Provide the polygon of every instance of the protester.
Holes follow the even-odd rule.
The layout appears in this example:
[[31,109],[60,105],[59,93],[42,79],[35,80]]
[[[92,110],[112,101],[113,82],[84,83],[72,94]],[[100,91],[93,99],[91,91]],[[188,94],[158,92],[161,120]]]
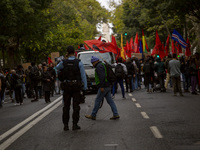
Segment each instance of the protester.
[[32,92],[34,99],[30,102],[34,102],[38,101],[38,91],[37,87],[38,81],[39,72],[37,67],[35,66],[35,62],[32,62],[31,64],[31,68],[29,76],[31,80],[29,81],[31,81],[30,86],[31,94]]
[[68,124],[70,116],[70,112],[71,98],[73,98],[73,125],[72,130],[76,130],[81,129],[79,125],[78,124],[80,116],[79,114],[80,112],[80,105],[79,107],[80,101],[80,93],[83,83],[83,90],[87,90],[87,81],[85,71],[82,62],[78,59],[75,58],[75,54],[74,47],[72,46],[68,46],[67,51],[67,57],[69,58],[62,61],[58,64],[56,68],[59,70],[64,70],[60,73],[63,73],[63,79],[64,83],[63,84],[64,88],[63,97],[64,101],[63,114],[62,119],[63,117],[64,131],[70,130]]
[[16,72],[16,70],[12,70],[11,83],[11,87],[14,91],[15,92],[15,96],[16,104],[14,105],[22,105],[23,103],[23,98],[21,92],[22,87],[22,83],[20,75],[19,76]]
[[191,94],[198,95],[198,93],[196,91],[197,82],[198,70],[195,58],[194,56],[191,60],[190,65],[190,69],[191,83],[192,90]]
[[133,93],[133,86],[132,88],[133,79],[135,76],[135,69],[133,64],[131,60],[131,58],[128,58],[126,62],[127,72],[128,72],[126,78],[125,82],[126,80],[126,91],[127,93],[129,88],[131,93],[132,91]]
[[18,65],[17,68],[16,73],[20,76],[22,84],[21,91],[22,89],[21,94],[22,92],[22,97],[25,98],[25,90],[26,92],[25,85],[25,73],[22,65]]
[[147,92],[153,92],[152,87],[153,89],[153,76],[152,76],[154,73],[154,68],[153,63],[150,62],[152,61],[151,58],[147,58],[146,63],[145,61],[143,69],[144,73],[144,79],[145,87],[147,88]]
[[85,115],[85,117],[89,119],[96,120],[96,116],[99,109],[100,105],[104,98],[105,97],[107,101],[107,102],[110,106],[113,113],[113,116],[109,119],[113,120],[118,119],[120,118],[118,113],[117,108],[111,96],[111,89],[109,81],[108,83],[106,72],[107,72],[106,69],[105,65],[100,61],[98,60],[100,59],[92,55],[91,62],[96,69],[95,70],[95,81],[98,89],[97,94],[95,101],[94,107],[92,112],[91,115]]
[[125,94],[123,82],[125,75],[127,75],[127,70],[126,65],[122,63],[122,59],[120,56],[118,59],[118,63],[115,68],[115,74],[117,78],[117,81],[114,83],[112,91],[113,98],[114,98],[115,92],[116,87],[119,82],[120,88],[121,86],[122,98],[125,99],[126,99]]
[[45,100],[46,104],[47,103],[51,102],[50,97],[51,87],[51,83],[52,79],[49,71],[47,68],[47,66],[43,66],[43,70],[41,79],[43,84],[43,88]]
[[158,79],[160,86],[161,89],[160,92],[166,92],[166,90],[164,84],[165,71],[165,67],[163,61],[162,63],[160,57],[159,57],[157,58],[156,59],[157,63],[155,65],[155,72],[157,73]]
[[0,109],[2,106],[2,104],[4,100],[4,96],[6,87],[6,79],[4,73],[2,69],[0,69]]
[[56,74],[54,67],[54,65],[55,64],[51,63],[50,62],[48,70],[52,79],[51,80],[51,86],[50,84],[51,88],[51,96],[55,95],[54,94],[55,88]]
[[180,68],[180,61],[177,60],[177,54],[173,54],[173,58],[170,62],[169,60],[169,65],[170,75],[172,79],[173,85],[174,96],[177,96],[177,92],[179,92],[180,96],[183,96],[181,86],[181,82],[180,77],[181,73]]
[[[173,59],[172,58],[171,54],[168,54],[168,57],[166,59],[164,64],[166,69],[166,75],[165,88],[167,89],[168,88],[168,84],[170,81],[170,72],[169,65],[169,61]],[[171,86],[171,83],[170,84]]]
[[38,82],[37,87],[38,91],[38,95],[40,99],[43,97],[43,93],[42,80],[42,72],[43,74],[42,64],[39,64],[38,67],[38,73],[39,71],[38,78]]

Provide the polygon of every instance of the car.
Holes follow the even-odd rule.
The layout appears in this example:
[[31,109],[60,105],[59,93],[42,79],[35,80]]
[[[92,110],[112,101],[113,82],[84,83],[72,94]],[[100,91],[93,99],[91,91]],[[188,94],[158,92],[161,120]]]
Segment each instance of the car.
[[77,58],[80,59],[84,66],[87,78],[88,89],[89,91],[93,91],[96,92],[97,90],[97,86],[95,82],[95,69],[92,64],[91,61],[91,57],[93,56],[98,57],[100,61],[104,62],[105,60],[108,64],[112,65],[116,63],[116,61],[113,53],[112,52],[100,53],[97,51],[83,51],[85,52],[80,52],[77,54]]

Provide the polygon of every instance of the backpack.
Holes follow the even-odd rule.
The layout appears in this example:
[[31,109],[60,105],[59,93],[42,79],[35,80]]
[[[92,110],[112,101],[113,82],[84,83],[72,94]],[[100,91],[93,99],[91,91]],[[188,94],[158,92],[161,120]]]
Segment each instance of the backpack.
[[78,59],[71,60],[67,59],[65,60],[63,60],[63,64],[64,68],[62,70],[58,71],[58,78],[60,81],[69,80],[69,81],[76,80],[80,83],[81,81],[81,76],[80,72],[79,65],[80,60]]
[[30,80],[37,81],[39,78],[39,71],[37,67],[33,66],[29,74],[29,77],[32,79]]
[[109,83],[114,83],[117,79],[117,78],[113,70],[112,71],[112,66],[107,63],[104,64],[102,63],[105,67],[107,72],[107,79]]
[[115,69],[115,74],[118,79],[123,79],[125,77],[125,73],[122,65],[121,64],[117,64],[116,68]]

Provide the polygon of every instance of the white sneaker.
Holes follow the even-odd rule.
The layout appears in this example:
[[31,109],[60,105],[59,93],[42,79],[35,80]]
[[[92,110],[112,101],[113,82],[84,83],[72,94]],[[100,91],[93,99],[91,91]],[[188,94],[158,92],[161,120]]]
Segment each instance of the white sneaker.
[[16,103],[13,105],[18,106],[20,105],[20,103]]

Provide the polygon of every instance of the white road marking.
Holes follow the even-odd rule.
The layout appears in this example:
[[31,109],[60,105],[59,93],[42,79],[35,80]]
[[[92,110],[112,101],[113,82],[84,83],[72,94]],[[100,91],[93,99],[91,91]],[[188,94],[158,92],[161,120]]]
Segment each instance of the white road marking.
[[141,108],[141,105],[138,103],[135,104],[137,108]]
[[149,119],[149,116],[145,113],[147,112],[141,112],[141,115],[144,117],[142,118]]
[[136,102],[136,99],[134,98],[131,99],[133,100],[131,101]]
[[163,137],[160,132],[156,126],[154,126],[150,127],[150,128],[156,139],[157,138],[163,138]]
[[59,106],[62,104],[62,101],[59,102],[52,107],[48,110],[39,116],[34,120],[28,124],[23,128],[16,133],[0,145],[0,149],[3,150],[4,150],[9,146],[16,140],[26,132],[30,129],[41,120],[49,114]]
[[131,97],[133,96],[131,93],[127,94]]
[[0,141],[7,137],[7,136],[11,134],[24,125],[33,119],[40,114],[48,109],[53,105],[58,102],[58,101],[62,99],[62,96],[58,98],[48,105],[42,109],[32,115],[23,121],[12,128],[6,132],[4,134],[0,135]]

